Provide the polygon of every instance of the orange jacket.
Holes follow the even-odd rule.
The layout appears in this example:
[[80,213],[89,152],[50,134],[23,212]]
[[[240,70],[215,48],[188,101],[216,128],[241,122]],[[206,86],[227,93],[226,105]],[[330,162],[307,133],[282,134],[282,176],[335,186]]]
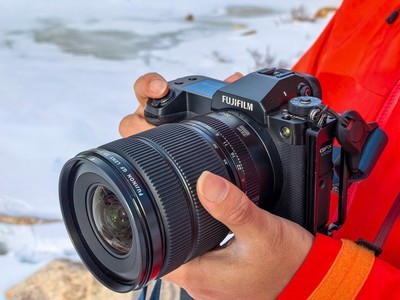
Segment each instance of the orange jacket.
[[283,292],[280,298],[313,299],[400,299],[400,222],[398,217],[384,245],[382,255],[377,258],[369,251],[351,242],[360,238],[373,241],[400,190],[400,16],[391,24],[386,23],[386,18],[393,12],[400,9],[400,1],[352,0],[345,0],[322,34],[312,47],[292,69],[313,74],[320,80],[323,92],[323,101],[335,110],[341,112],[350,109],[357,110],[368,121],[377,121],[382,129],[388,134],[389,142],[373,171],[368,179],[351,186],[349,193],[347,220],[344,226],[332,238],[318,235],[307,258],[292,280]]

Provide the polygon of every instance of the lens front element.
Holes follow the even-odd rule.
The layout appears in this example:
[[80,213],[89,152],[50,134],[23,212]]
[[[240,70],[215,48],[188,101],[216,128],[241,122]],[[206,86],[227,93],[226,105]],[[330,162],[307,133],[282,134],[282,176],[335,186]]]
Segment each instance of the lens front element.
[[126,211],[118,198],[114,193],[104,186],[98,185],[91,194],[91,210],[94,229],[103,242],[102,244],[107,247],[110,253],[120,255],[125,255],[129,253],[132,245],[132,228]]

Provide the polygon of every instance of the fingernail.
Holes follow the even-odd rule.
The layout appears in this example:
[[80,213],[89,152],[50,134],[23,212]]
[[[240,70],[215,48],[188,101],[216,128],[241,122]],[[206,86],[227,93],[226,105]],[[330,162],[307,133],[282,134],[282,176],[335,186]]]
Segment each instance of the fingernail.
[[226,183],[222,178],[207,171],[206,171],[204,172],[203,172],[199,179],[200,187],[200,191],[203,196],[209,201],[214,203],[219,202],[226,196],[228,189],[228,187]]
[[157,79],[155,79],[150,82],[150,86],[149,87],[151,92],[158,95],[162,95],[164,93],[168,86],[167,82]]

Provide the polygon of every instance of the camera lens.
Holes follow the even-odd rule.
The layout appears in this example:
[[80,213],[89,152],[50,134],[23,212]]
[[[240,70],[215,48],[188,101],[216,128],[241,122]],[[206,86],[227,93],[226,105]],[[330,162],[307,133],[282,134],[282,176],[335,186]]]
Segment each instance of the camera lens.
[[243,190],[253,202],[265,209],[273,207],[281,191],[282,176],[280,159],[274,143],[268,133],[251,119],[233,112],[221,112],[200,116],[180,123],[166,124],[133,136],[111,142],[98,148],[83,152],[66,163],[60,175],[60,202],[65,224],[77,251],[91,272],[104,284],[115,291],[124,292],[134,289],[140,289],[153,279],[159,278],[194,258],[218,246],[229,232],[228,228],[213,218],[202,206],[196,192],[196,183],[202,172],[207,170],[225,178]]
[[105,246],[109,249],[111,253],[115,253],[119,255],[125,255],[130,251],[132,244],[132,231],[128,215],[126,211],[117,196],[111,191],[107,187],[99,185],[94,190],[92,194],[91,209],[93,222],[95,229],[100,237],[104,242]]

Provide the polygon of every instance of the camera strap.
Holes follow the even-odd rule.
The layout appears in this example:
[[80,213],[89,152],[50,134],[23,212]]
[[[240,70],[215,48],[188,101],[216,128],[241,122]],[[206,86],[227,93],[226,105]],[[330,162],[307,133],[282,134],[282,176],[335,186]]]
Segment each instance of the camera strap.
[[400,215],[400,193],[399,193],[396,198],[389,211],[376,237],[375,236],[374,244],[379,247],[382,248],[394,224],[399,217]]
[[[162,281],[159,279],[157,279],[152,290],[149,298],[147,299],[150,300],[158,300],[160,299],[161,285]],[[142,290],[138,300],[146,300],[146,298],[148,290],[148,286],[145,286]]]
[[[162,281],[161,279],[157,279],[152,290],[149,298],[146,298],[148,290],[148,286],[147,286],[143,288],[139,297],[138,300],[147,300],[145,299],[152,300],[158,300],[162,298],[160,298],[161,292]],[[179,300],[193,300],[193,299],[184,289],[180,288],[180,293]]]
[[381,226],[379,231],[376,236],[373,243],[361,238],[356,241],[357,244],[366,248],[373,251],[377,257],[382,253],[382,249],[395,223],[400,216],[400,192],[396,198],[392,205]]

